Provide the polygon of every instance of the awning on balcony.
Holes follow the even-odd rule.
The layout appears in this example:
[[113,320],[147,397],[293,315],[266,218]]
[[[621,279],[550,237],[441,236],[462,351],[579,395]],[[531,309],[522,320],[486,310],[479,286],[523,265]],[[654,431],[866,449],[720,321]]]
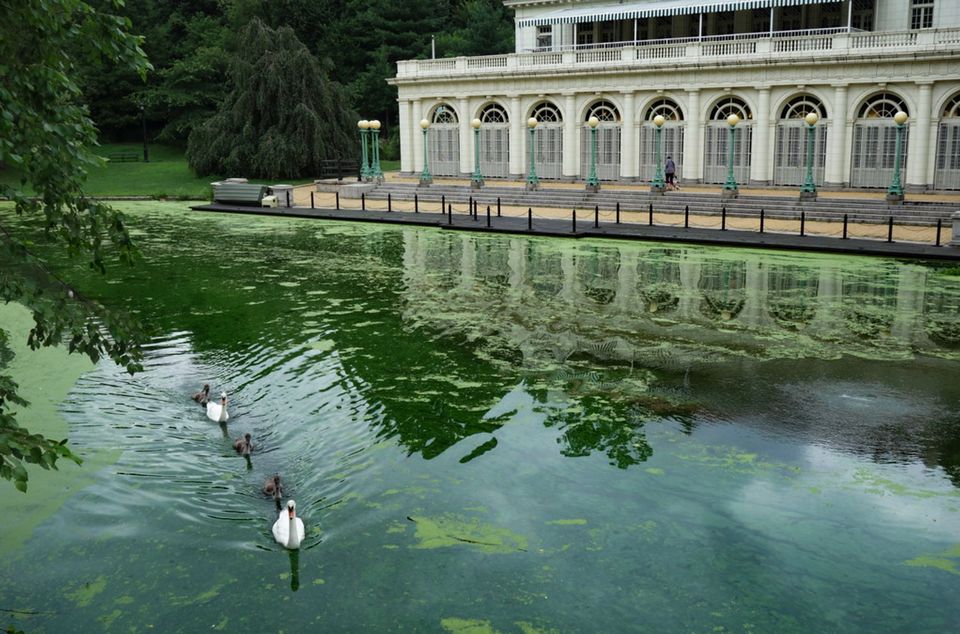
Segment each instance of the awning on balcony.
[[643,2],[635,2],[604,6],[568,8],[519,20],[520,27],[545,25],[641,19],[656,17],[770,8],[823,3],[823,0],[648,0]]

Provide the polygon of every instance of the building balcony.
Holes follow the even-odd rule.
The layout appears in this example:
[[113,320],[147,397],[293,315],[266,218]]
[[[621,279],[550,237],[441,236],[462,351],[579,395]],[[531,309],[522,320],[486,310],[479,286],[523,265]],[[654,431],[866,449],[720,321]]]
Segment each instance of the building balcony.
[[491,76],[596,72],[600,67],[604,70],[647,70],[653,62],[660,69],[665,62],[675,69],[715,64],[757,64],[799,61],[835,60],[840,57],[852,58],[960,51],[960,28],[929,29],[902,31],[850,31],[845,28],[755,33],[675,39],[621,42],[570,48],[486,56],[399,61],[396,77],[391,83],[421,80],[452,80]]

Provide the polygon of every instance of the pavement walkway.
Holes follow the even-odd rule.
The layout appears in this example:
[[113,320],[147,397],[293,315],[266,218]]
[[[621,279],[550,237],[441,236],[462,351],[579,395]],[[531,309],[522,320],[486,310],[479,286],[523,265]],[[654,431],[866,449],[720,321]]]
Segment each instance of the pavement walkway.
[[843,240],[837,235],[809,234],[802,236],[795,232],[781,232],[773,220],[763,233],[739,226],[735,221],[748,220],[728,218],[726,230],[720,230],[718,217],[710,217],[711,225],[677,225],[675,215],[670,223],[655,213],[653,226],[643,212],[622,213],[619,224],[612,211],[595,217],[591,211],[580,217],[566,210],[563,216],[547,213],[538,208],[538,213],[503,213],[498,217],[493,209],[488,215],[485,207],[475,217],[467,213],[466,204],[448,214],[440,213],[438,208],[416,211],[368,207],[364,210],[355,207],[338,209],[324,206],[314,193],[315,209],[308,205],[289,208],[264,208],[210,204],[192,207],[198,211],[384,223],[413,226],[429,226],[443,229],[574,238],[610,238],[797,250],[929,259],[960,260],[960,248],[895,240],[891,242],[861,236]]
[[[935,245],[937,241],[937,227],[894,224],[892,238],[894,242]],[[311,200],[316,208],[335,209],[338,204],[334,193],[314,192],[312,186],[306,185],[294,189],[294,206],[311,207]],[[884,224],[850,222],[847,229],[847,237],[852,239],[883,240],[888,239],[888,226]],[[843,238],[843,222],[834,222],[806,220],[803,229],[805,236],[832,238]],[[796,220],[764,218],[764,232],[800,236],[800,222]],[[731,215],[726,218],[725,229],[760,234],[760,219],[753,217],[736,217]],[[688,223],[690,229],[721,229],[722,219],[716,215],[705,215],[690,213]],[[552,207],[535,207],[533,211],[534,218],[572,221],[572,209]],[[653,226],[683,228],[685,222],[684,215],[677,213],[655,212],[653,216]],[[620,221],[627,224],[649,225],[651,220],[647,211],[622,211]],[[504,204],[501,208],[502,217],[526,218],[528,208]],[[389,204],[393,212],[414,212],[414,202],[397,200]],[[361,210],[361,200],[340,197],[339,206],[344,210]],[[387,211],[387,200],[366,200],[367,211]],[[944,223],[940,233],[940,244],[945,246],[952,238],[950,223]],[[419,206],[421,212],[440,213],[440,203],[423,201]],[[590,208],[576,211],[582,223],[593,220],[594,210]],[[600,222],[616,222],[614,211],[600,211]],[[467,215],[467,204],[453,204],[454,214]],[[483,207],[479,214],[486,214]]]

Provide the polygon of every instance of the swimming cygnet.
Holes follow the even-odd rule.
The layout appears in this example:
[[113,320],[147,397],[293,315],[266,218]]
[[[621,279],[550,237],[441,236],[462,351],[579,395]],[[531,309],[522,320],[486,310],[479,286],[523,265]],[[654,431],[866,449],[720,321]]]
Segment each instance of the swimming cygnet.
[[281,482],[280,474],[276,474],[266,480],[263,486],[263,493],[272,497],[276,504],[277,509],[281,509],[281,502],[283,491],[283,486]]
[[249,456],[255,447],[251,441],[251,433],[245,433],[243,437],[235,440],[234,447],[236,451],[244,456]]
[[202,405],[206,405],[209,399],[209,394],[210,388],[209,384],[204,384],[201,390],[193,395],[192,399]]

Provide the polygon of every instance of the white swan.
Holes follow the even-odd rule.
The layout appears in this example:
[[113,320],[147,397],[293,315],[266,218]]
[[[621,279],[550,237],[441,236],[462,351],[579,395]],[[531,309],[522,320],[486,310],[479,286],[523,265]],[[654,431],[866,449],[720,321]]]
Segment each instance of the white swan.
[[229,417],[227,410],[227,396],[225,392],[221,392],[220,403],[209,401],[206,405],[206,416],[213,421],[222,423],[227,421]]
[[296,505],[294,501],[289,499],[286,509],[282,510],[272,528],[272,532],[276,542],[288,549],[294,550],[299,548],[305,534],[303,521],[295,514]]

